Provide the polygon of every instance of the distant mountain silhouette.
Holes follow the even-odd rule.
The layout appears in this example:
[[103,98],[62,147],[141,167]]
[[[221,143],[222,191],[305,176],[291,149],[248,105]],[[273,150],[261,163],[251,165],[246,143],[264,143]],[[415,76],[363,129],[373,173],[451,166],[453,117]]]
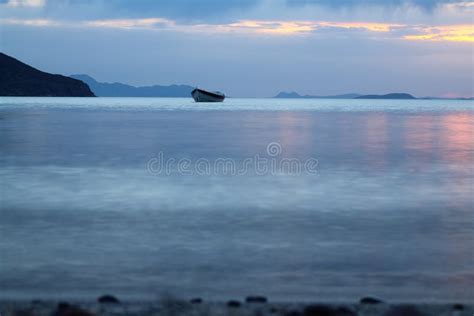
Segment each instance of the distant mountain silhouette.
[[195,88],[187,85],[178,85],[162,86],[158,85],[138,87],[133,86],[121,83],[104,83],[96,81],[94,78],[84,74],[79,74],[77,75],[71,75],[71,77],[82,81],[88,84],[92,91],[99,97],[190,97],[191,91]]
[[379,95],[364,95],[356,97],[356,99],[416,99],[415,97],[407,93],[389,93],[391,94]]
[[361,95],[359,94],[355,94],[355,93],[336,95],[328,96],[321,96],[305,95],[301,95],[295,92],[280,92],[279,94],[274,97],[275,98],[294,98],[315,99],[352,99],[357,97]]
[[474,100],[474,97],[459,97],[455,98],[441,97],[431,97],[430,96],[426,97],[419,98],[417,99],[428,100],[458,100],[467,101]]
[[74,97],[94,97],[94,95],[86,84],[79,80],[74,79],[65,76],[43,72],[36,69],[18,60],[3,53],[0,53],[0,96],[37,96]]

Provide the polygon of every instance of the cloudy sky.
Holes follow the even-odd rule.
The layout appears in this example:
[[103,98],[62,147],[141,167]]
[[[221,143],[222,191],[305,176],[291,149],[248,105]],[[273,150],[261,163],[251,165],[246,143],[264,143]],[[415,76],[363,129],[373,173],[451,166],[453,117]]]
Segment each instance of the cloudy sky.
[[223,91],[232,96],[253,97],[273,96],[280,91],[296,91],[302,94],[324,95],[354,92],[363,93],[407,92],[419,96],[473,96],[474,1],[446,0],[200,0],[0,0],[0,50],[44,71],[65,74],[88,74],[100,81],[121,82],[138,85],[183,83]]

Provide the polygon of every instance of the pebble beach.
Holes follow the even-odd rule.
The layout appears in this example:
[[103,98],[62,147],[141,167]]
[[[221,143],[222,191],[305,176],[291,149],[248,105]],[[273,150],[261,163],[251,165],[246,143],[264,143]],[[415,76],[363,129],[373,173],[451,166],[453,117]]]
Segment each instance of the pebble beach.
[[195,298],[188,300],[184,300],[173,298],[162,298],[156,301],[142,302],[123,302],[111,295],[106,295],[98,298],[96,302],[72,301],[50,301],[34,300],[29,302],[25,301],[0,301],[0,315],[5,316],[121,316],[144,316],[148,315],[165,316],[280,316],[470,316],[474,315],[474,304],[447,303],[439,304],[388,303],[375,298],[366,297],[355,303],[281,303],[268,301],[266,297],[261,296],[255,297],[248,297],[242,300],[231,300],[224,302],[207,302],[200,298]]

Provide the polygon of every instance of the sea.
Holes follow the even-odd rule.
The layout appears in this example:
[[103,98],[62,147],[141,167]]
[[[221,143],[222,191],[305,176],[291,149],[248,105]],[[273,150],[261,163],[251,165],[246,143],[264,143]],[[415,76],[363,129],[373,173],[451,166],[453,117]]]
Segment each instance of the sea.
[[273,301],[352,301],[368,295],[394,302],[474,302],[474,101],[460,100],[230,99],[222,103],[194,103],[191,98],[17,98],[1,97],[0,102],[0,299],[94,298],[106,293],[125,299],[152,300],[165,296],[184,298],[201,297],[207,300],[240,299],[248,295],[264,295]]

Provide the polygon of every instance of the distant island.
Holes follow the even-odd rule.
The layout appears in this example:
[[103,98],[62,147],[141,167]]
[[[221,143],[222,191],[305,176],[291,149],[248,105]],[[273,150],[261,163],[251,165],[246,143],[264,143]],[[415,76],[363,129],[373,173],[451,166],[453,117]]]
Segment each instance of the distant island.
[[275,98],[294,98],[315,99],[352,99],[361,96],[360,94],[352,93],[338,95],[324,96],[303,95],[301,95],[295,92],[280,92],[279,94],[274,97]]
[[355,99],[416,99],[415,97],[410,94],[406,93],[389,93],[391,94],[377,95],[364,95],[356,97]]
[[70,75],[70,77],[87,83],[94,94],[100,97],[190,97],[194,87],[187,85],[176,85],[164,86],[158,85],[137,87],[117,82],[113,83],[105,83],[96,81],[95,79],[88,75],[82,74]]
[[34,68],[14,58],[3,53],[0,53],[0,96],[45,96],[64,97],[94,97],[94,94],[84,82],[68,77],[56,74],[47,73]]
[[415,99],[424,100],[474,100],[474,98],[470,97],[462,98],[463,97],[455,98],[429,97],[417,98],[410,94],[406,93],[394,93],[379,95],[376,94],[364,95],[356,93],[352,93],[336,95],[325,96],[305,95],[301,95],[296,92],[281,92],[272,98],[276,98],[309,99],[381,99],[396,100],[394,99],[403,100],[411,100]]
[[474,100],[474,97],[463,97],[451,98],[433,97],[422,97],[424,98],[419,98],[417,99],[426,100],[456,100],[467,101]]
[[292,98],[315,99],[416,99],[415,97],[407,93],[393,93],[382,95],[363,95],[355,93],[342,94],[338,95],[323,96],[305,95],[301,95],[295,92],[281,92],[273,98]]

